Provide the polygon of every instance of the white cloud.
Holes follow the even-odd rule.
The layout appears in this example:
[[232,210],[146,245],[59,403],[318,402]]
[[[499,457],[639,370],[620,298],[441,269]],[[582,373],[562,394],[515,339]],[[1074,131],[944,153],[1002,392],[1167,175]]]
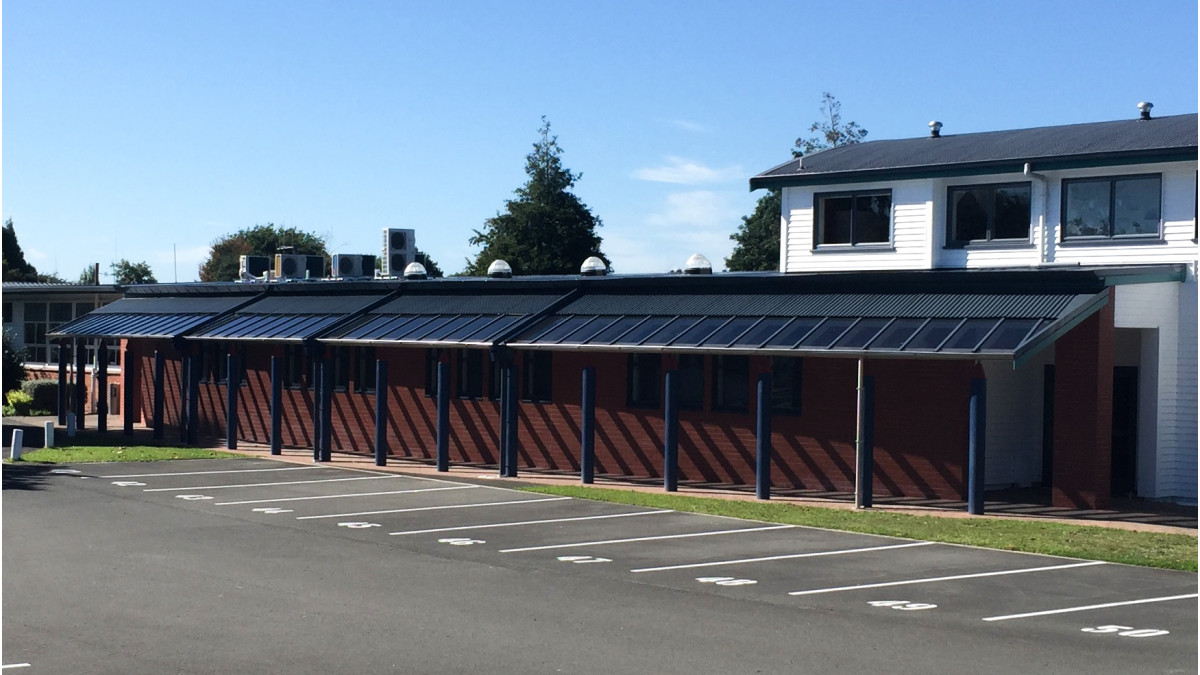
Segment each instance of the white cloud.
[[661,273],[680,268],[690,255],[702,252],[719,271],[732,249],[731,233],[735,231],[742,214],[739,209],[737,192],[692,191],[666,195],[664,202],[654,212],[644,216],[641,223],[632,227],[616,227],[606,223],[604,238],[604,250],[610,256],[618,274]]
[[732,232],[740,221],[740,213],[733,203],[732,194],[702,190],[696,191],[667,194],[665,208],[648,216],[645,222],[651,226],[672,228],[681,227],[702,230],[717,228]]
[[683,130],[696,133],[710,133],[711,129],[704,124],[692,121],[680,119],[676,119],[669,122],[671,125]]
[[706,183],[717,183],[742,179],[744,172],[740,166],[733,166],[722,168],[712,168],[698,162],[675,156],[666,157],[667,162],[665,166],[638,169],[633,175],[635,179],[657,182],[688,185]]

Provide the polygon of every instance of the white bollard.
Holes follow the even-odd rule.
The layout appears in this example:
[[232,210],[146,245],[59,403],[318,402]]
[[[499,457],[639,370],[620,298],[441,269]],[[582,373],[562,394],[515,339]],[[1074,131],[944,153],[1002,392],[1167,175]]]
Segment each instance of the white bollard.
[[55,423],[51,421],[44,422],[44,448],[54,448],[54,441]]
[[20,459],[22,451],[23,437],[23,429],[14,429],[12,434],[11,455],[11,459],[15,461]]
[[76,434],[76,418],[75,413],[71,412],[66,415],[66,423],[67,437],[74,438]]

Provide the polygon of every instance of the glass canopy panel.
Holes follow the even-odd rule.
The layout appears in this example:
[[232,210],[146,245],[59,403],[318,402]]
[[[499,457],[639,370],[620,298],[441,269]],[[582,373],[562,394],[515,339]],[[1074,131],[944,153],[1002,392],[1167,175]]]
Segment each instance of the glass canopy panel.
[[585,316],[570,316],[561,319],[553,328],[536,337],[534,341],[541,343],[556,343],[560,341],[585,325],[591,320],[591,317]]
[[879,318],[865,318],[860,321],[834,344],[834,348],[841,349],[862,349],[889,324],[889,319]]
[[635,328],[624,335],[613,341],[613,344],[630,345],[635,344],[639,344],[665,325],[671,321],[671,317],[658,316],[650,317]]
[[769,317],[771,318],[765,318],[743,335],[738,338],[731,346],[734,347],[756,347],[760,345],[790,321],[790,319]]
[[651,345],[664,345],[669,344],[702,319],[698,317],[681,317],[673,320],[645,341],[644,344]]
[[821,322],[821,319],[813,318],[798,318],[767,340],[763,347],[777,347],[792,348],[806,335]]
[[869,344],[869,349],[899,349],[925,323],[927,319],[913,318],[899,318],[881,332],[875,340]]
[[981,351],[1007,351],[1012,350],[1019,346],[1038,322],[1036,319],[1005,319],[1002,323],[985,341],[981,347]]
[[506,331],[524,317],[520,315],[506,315],[497,318],[473,333],[466,334],[460,339],[464,341],[477,342],[491,342],[502,333]]
[[998,321],[998,319],[968,319],[942,347],[946,350],[963,350],[972,351],[981,343]]
[[683,333],[673,344],[673,346],[694,346],[698,345],[724,324],[729,319],[718,317],[706,317]]
[[905,351],[914,350],[936,350],[949,335],[963,322],[959,319],[932,319],[920,330],[904,348]]
[[635,316],[625,316],[614,321],[611,325],[595,334],[593,338],[589,341],[598,344],[608,344],[643,321],[645,317]]
[[402,336],[429,322],[432,317],[422,316],[412,316],[410,317],[405,317],[401,320],[389,326],[377,336],[377,339],[388,339],[386,340],[398,339]]
[[432,330],[432,331],[424,334],[421,339],[432,341],[445,341],[448,335],[460,329],[476,317],[472,316],[459,316],[453,318]]
[[600,333],[621,319],[615,317],[596,316],[588,324],[575,333],[564,338],[563,343],[576,344],[582,344],[590,342]]
[[362,321],[357,325],[353,327],[344,334],[344,337],[348,339],[362,339],[376,332],[381,327],[394,319],[396,317],[386,316],[374,316]]
[[800,342],[799,347],[805,347],[828,348],[858,320],[854,318],[830,318],[823,323],[809,335]]
[[466,323],[461,325],[456,329],[447,333],[443,336],[443,340],[449,341],[453,340],[455,341],[460,340],[478,331],[488,324],[496,320],[497,316],[476,316],[471,318]]
[[439,315],[426,323],[400,336],[400,340],[423,340],[426,336],[437,333],[441,328],[455,319],[455,315]]
[[759,319],[750,317],[738,317],[731,320],[720,328],[704,341],[704,346],[723,347],[727,347],[737,338],[748,329],[755,325]]

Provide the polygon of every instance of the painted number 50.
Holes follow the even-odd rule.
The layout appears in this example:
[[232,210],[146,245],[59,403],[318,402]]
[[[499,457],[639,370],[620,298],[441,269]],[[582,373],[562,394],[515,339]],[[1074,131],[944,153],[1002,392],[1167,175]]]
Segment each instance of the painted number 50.
[[1126,637],[1148,637],[1159,636],[1169,634],[1169,631],[1158,629],[1137,629],[1128,626],[1112,625],[1101,625],[1103,626],[1087,627],[1080,629],[1084,632],[1095,633],[1115,633],[1119,636]]

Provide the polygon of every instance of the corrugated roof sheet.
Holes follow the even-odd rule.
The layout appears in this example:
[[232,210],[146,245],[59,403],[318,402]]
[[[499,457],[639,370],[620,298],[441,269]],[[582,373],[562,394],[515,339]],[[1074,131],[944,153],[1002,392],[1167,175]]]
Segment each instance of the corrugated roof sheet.
[[1171,151],[1195,150],[1197,146],[1197,114],[1160,117],[1150,120],[1133,119],[966,134],[942,134],[939,138],[925,137],[871,141],[827,149],[787,162],[751,178],[751,187],[767,186],[772,178],[796,178],[874,171],[891,171],[922,168],[951,168],[955,166],[1009,162],[1031,162],[1101,156],[1137,155]]
[[372,314],[480,314],[491,315],[514,314],[529,314],[543,310],[567,292],[565,289],[550,293],[486,294],[471,295],[431,294],[404,295],[371,311]]
[[145,337],[150,338],[174,337],[203,324],[222,313],[230,310],[251,299],[245,296],[226,296],[222,297],[123,298],[95,310],[48,333],[49,337],[76,338],[104,337],[121,338]]

